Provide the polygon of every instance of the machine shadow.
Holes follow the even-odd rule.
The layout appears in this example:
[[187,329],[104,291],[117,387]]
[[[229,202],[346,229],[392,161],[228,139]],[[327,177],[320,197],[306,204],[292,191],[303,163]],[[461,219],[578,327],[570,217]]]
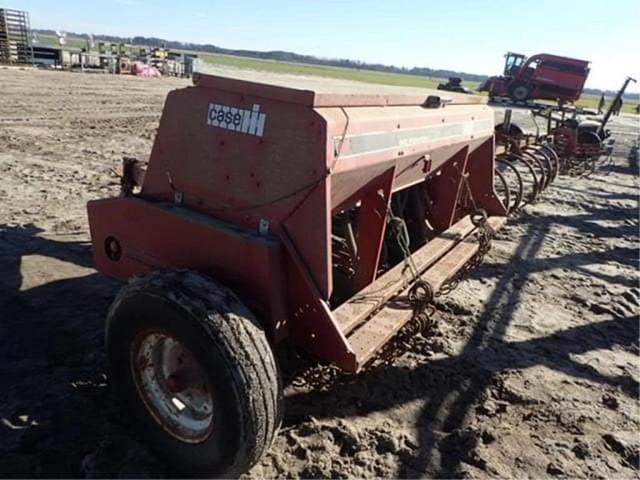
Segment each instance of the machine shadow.
[[[52,282],[26,290],[22,289],[21,260],[29,254],[50,257],[82,267],[91,267],[92,259],[90,244],[80,241],[63,242],[38,237],[42,230],[32,224],[24,227],[0,226],[0,338],[0,391],[4,392],[0,428],[0,476],[79,476],[78,468],[86,454],[110,436],[126,438],[120,431],[122,420],[106,388],[103,347],[104,317],[109,305],[121,284],[96,273]],[[579,269],[593,263],[617,261],[626,265],[637,265],[637,250],[618,248],[603,252],[577,253],[554,259],[536,258],[554,222],[571,224],[580,230],[607,213],[595,209],[591,214],[572,217],[552,216],[531,224],[515,217],[514,223],[526,229],[513,257],[517,263],[488,263],[471,273],[476,278],[497,278],[497,283],[464,348],[459,354],[412,368],[397,366],[376,367],[328,392],[316,391],[288,396],[285,424],[294,424],[310,414],[316,417],[349,417],[387,409],[399,404],[420,400],[425,401],[418,422],[418,447],[413,454],[401,453],[398,477],[459,477],[462,463],[482,465],[473,452],[478,440],[464,428],[470,410],[482,399],[499,374],[507,369],[544,365],[575,377],[618,387],[628,396],[638,397],[638,384],[628,376],[609,377],[571,359],[571,355],[597,349],[636,345],[640,334],[636,317],[628,317],[581,326],[540,339],[507,343],[503,339],[520,301],[523,287],[531,274],[558,266]],[[37,470],[19,467],[13,475],[3,460],[6,451],[37,459]],[[625,226],[620,230],[606,230],[606,236],[630,234]],[[424,347],[426,342],[419,337],[412,340],[417,348]],[[621,278],[619,284],[627,285],[629,281]]]
[[22,258],[27,255],[40,255],[53,258],[84,267],[90,267],[92,263],[92,256],[89,242],[80,241],[62,242],[37,236],[45,230],[32,224],[18,226],[0,225],[0,273],[0,305],[6,304],[20,291],[22,284],[21,266]]
[[[637,246],[631,247],[623,247],[617,246],[605,249],[565,254],[560,256],[543,258],[533,258],[526,261],[526,267],[530,273],[546,271],[553,269],[570,269],[610,283],[614,283],[625,287],[632,288],[638,285],[636,279],[629,276],[607,274],[587,267],[614,263],[635,268],[640,267],[639,250]],[[588,213],[570,216],[554,215],[547,215],[543,221],[548,224],[560,224],[571,227],[578,233],[592,235],[597,238],[603,239],[624,237],[634,238],[638,235],[637,208],[628,207],[612,209],[588,207]],[[482,268],[470,272],[470,278],[479,278],[496,277],[500,275],[499,264],[491,262],[485,262]],[[613,220],[625,223],[612,226],[603,226],[599,222]],[[527,222],[515,217],[511,224],[525,226]],[[520,264],[521,260],[516,256],[513,261]]]
[[[593,176],[590,179],[590,180],[617,188],[627,189],[628,190],[632,190],[633,186],[612,181],[611,181],[610,177],[606,176],[599,176],[601,177]],[[631,171],[636,175],[638,175],[638,171],[639,170],[635,169]],[[621,168],[627,168],[626,166]]]
[[[19,227],[0,226],[0,339],[0,391],[3,395],[0,410],[0,477],[78,477],[78,468],[84,455],[104,439],[110,423],[118,414],[113,413],[111,396],[106,394],[106,386],[103,349],[104,315],[120,284],[101,275],[76,267],[91,267],[92,255],[90,245],[83,241],[57,241],[38,236],[43,230],[33,224]],[[25,289],[21,269],[25,256],[36,255],[69,263],[76,276]]]
[[[397,475],[404,478],[419,477],[456,478],[462,474],[460,468],[463,462],[483,468],[482,460],[473,455],[478,439],[464,428],[470,411],[486,396],[487,388],[496,382],[499,374],[509,369],[543,365],[575,377],[606,385],[618,386],[626,394],[634,398],[640,393],[637,382],[628,376],[611,377],[600,373],[592,367],[575,362],[570,355],[618,345],[625,347],[636,346],[640,330],[635,316],[579,326],[543,338],[517,342],[504,342],[505,334],[520,302],[523,288],[531,274],[542,269],[537,256],[553,223],[551,219],[542,219],[536,224],[523,224],[527,229],[513,256],[518,264],[491,264],[477,269],[474,275],[481,277],[488,274],[499,278],[469,339],[459,354],[429,362],[412,369],[398,366],[371,368],[364,374],[327,392],[316,391],[291,395],[287,400],[287,423],[296,423],[309,414],[318,417],[350,417],[387,409],[399,404],[420,400],[424,401],[418,422],[418,445],[413,455],[401,454]],[[414,347],[420,344],[416,339]]]
[[638,174],[638,167],[630,160],[627,165],[623,165],[616,163],[610,165],[604,166],[600,169],[605,171],[605,173],[613,173],[624,174],[629,175]]

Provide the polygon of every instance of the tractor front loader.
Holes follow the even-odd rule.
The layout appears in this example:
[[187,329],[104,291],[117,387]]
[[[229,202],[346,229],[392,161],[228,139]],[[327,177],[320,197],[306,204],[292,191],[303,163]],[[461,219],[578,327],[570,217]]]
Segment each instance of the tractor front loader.
[[96,265],[101,272],[128,282],[108,312],[106,337],[111,382],[151,445],[169,460],[191,473],[228,477],[241,474],[258,461],[275,436],[280,421],[282,389],[276,352],[286,344],[355,374],[367,366],[403,327],[415,321],[441,288],[485,254],[492,234],[504,224],[508,205],[494,190],[494,114],[481,97],[448,93],[446,100],[434,92],[381,87],[372,93],[324,84],[307,88],[263,84],[198,74],[192,86],[169,93],[147,166],[128,159],[124,164],[121,196],[89,202],[88,211]]

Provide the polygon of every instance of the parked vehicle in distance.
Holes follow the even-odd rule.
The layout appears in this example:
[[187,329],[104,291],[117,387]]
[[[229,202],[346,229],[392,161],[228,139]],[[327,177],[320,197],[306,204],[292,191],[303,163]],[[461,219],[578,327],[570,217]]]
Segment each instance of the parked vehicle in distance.
[[462,85],[462,79],[459,77],[449,77],[447,83],[440,83],[437,88],[439,90],[449,91],[468,94],[473,94],[473,92],[467,88]]
[[505,56],[505,66],[503,76],[490,77],[479,87],[479,91],[487,91],[490,97],[508,97],[517,102],[524,102],[530,100],[554,100],[560,103],[575,102],[581,95],[590,70],[588,61],[547,54],[539,54],[529,57],[518,53],[508,52]]

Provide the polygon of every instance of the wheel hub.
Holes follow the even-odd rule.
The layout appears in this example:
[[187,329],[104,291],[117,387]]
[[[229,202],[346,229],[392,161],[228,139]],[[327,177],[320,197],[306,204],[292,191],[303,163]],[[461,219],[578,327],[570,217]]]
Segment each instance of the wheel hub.
[[199,443],[206,439],[213,428],[214,408],[211,386],[207,375],[190,350],[168,333],[156,331],[145,331],[137,335],[131,346],[131,363],[132,375],[138,392],[148,411],[164,430],[180,440],[189,443]]
[[528,95],[528,91],[526,87],[522,86],[517,86],[513,91],[513,95],[515,99],[520,100],[526,100],[526,99]]

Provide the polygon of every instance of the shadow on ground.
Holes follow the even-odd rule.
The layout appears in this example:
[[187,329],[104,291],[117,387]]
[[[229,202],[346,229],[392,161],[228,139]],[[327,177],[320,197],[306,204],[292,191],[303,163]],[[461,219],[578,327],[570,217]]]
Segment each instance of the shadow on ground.
[[[117,411],[107,391],[103,351],[103,322],[108,306],[119,287],[118,283],[91,272],[92,254],[88,242],[51,240],[41,237],[42,230],[33,225],[18,227],[0,226],[0,339],[0,390],[2,398],[0,405],[0,477],[78,477],[84,457],[120,429]],[[24,287],[21,267],[27,256],[39,256],[62,261],[79,268],[80,276],[50,282],[31,288]]]
[[[91,266],[91,250],[87,242],[50,240],[41,237],[39,228],[32,225],[24,227],[0,227],[0,267],[3,273],[0,285],[1,336],[0,359],[0,389],[3,393],[0,434],[0,476],[58,477],[163,474],[167,471],[128,435],[107,388],[103,351],[103,320],[107,309],[120,284],[88,270],[88,274],[24,289],[20,265],[26,255],[41,255],[84,267]],[[615,387],[634,399],[638,396],[638,385],[629,375],[609,376],[572,359],[572,355],[616,346],[637,349],[639,330],[636,316],[619,316],[562,331],[547,337],[512,343],[503,339],[531,274],[560,265],[581,272],[587,265],[614,261],[636,267],[638,250],[618,248],[600,252],[575,253],[551,259],[537,257],[544,240],[555,223],[564,223],[579,231],[605,236],[634,235],[635,224],[604,228],[596,222],[601,218],[611,218],[612,212],[602,208],[592,208],[587,214],[570,217],[552,216],[530,223],[516,219],[514,223],[525,229],[513,258],[517,265],[490,263],[472,273],[475,278],[495,277],[498,281],[463,350],[457,355],[425,363],[411,370],[397,366],[372,368],[352,382],[343,384],[328,392],[297,393],[287,399],[286,425],[295,425],[309,415],[319,418],[346,417],[387,409],[397,404],[419,399],[425,402],[418,422],[419,436],[415,455],[402,455],[398,477],[459,477],[462,463],[483,466],[473,453],[478,437],[466,434],[465,421],[492,385],[500,390],[499,375],[506,370],[542,365],[573,377]],[[605,279],[630,288],[628,279],[622,277]],[[614,215],[626,216],[632,213],[622,209]],[[416,349],[425,345],[419,338]]]
[[[584,266],[614,261],[633,266],[638,265],[638,249],[613,249],[604,252],[571,254],[551,259],[538,259],[539,251],[553,224],[559,221],[576,229],[614,236],[632,234],[627,225],[602,231],[594,221],[610,217],[611,211],[597,209],[588,214],[569,217],[549,216],[533,223],[514,221],[525,226],[526,230],[512,258],[512,264],[486,264],[471,273],[476,278],[493,276],[499,279],[467,343],[458,355],[426,363],[414,369],[391,367],[372,368],[353,382],[338,386],[329,391],[296,394],[288,398],[287,423],[294,424],[311,415],[316,418],[351,417],[388,409],[398,404],[419,400],[425,401],[418,424],[419,436],[415,455],[403,455],[397,475],[401,477],[419,477],[456,478],[464,474],[461,469],[463,462],[485,470],[484,460],[476,457],[474,450],[480,439],[465,429],[465,421],[486,396],[489,386],[501,388],[499,375],[508,370],[524,369],[540,364],[573,377],[618,388],[627,396],[636,400],[640,392],[638,383],[629,375],[609,376],[601,373],[591,366],[576,362],[571,356],[601,349],[610,349],[617,346],[637,352],[640,332],[637,313],[622,317],[615,311],[610,311],[614,318],[579,326],[542,338],[510,343],[503,339],[519,303],[523,288],[532,273],[560,266],[591,274],[582,270]],[[606,278],[626,286],[637,286],[637,282],[626,278]]]

